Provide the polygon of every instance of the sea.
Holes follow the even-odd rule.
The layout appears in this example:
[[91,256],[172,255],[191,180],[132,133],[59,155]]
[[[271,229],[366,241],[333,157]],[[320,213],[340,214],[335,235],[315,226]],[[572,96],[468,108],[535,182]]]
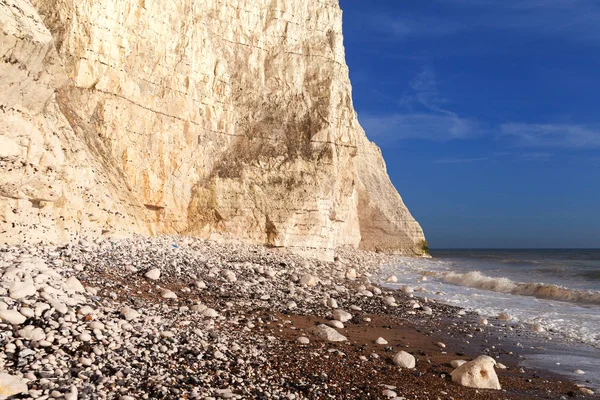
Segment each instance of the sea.
[[[527,355],[524,365],[548,369],[600,389],[600,249],[495,249],[455,250],[431,250],[431,258],[403,258],[398,265],[391,265],[383,269],[381,278],[382,284],[388,275],[396,275],[399,281],[394,284],[384,283],[388,286],[399,287],[409,285],[417,289],[417,296],[427,297],[476,312],[496,323],[494,319],[501,311],[513,316],[513,323],[531,327],[539,324],[546,332],[537,333],[539,345],[546,350],[541,353],[537,351]],[[578,369],[585,371],[585,375],[573,374]]]

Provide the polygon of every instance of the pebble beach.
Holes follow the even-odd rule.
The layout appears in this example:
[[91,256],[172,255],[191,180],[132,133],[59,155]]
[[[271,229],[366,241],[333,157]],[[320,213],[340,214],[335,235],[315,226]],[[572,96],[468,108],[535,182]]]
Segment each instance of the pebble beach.
[[591,388],[545,371],[521,367],[517,338],[527,334],[518,326],[511,325],[509,314],[489,320],[431,299],[417,287],[405,286],[396,291],[379,284],[394,277],[381,277],[382,267],[398,262],[391,256],[348,249],[339,251],[334,262],[325,262],[290,254],[282,250],[233,242],[221,243],[186,237],[167,236],[150,238],[141,236],[122,240],[83,240],[61,247],[40,245],[0,246],[0,398],[65,399],[396,399],[541,399],[600,398]]

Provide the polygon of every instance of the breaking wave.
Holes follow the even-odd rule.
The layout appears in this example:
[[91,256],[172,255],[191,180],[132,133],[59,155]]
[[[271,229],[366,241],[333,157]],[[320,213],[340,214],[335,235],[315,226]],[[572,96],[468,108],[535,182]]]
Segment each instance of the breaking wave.
[[464,273],[458,273],[454,272],[440,273],[434,274],[446,282],[461,286],[469,287],[509,294],[527,296],[531,296],[542,299],[600,305],[600,291],[571,289],[553,284],[515,282],[507,278],[500,278],[487,276],[478,271]]

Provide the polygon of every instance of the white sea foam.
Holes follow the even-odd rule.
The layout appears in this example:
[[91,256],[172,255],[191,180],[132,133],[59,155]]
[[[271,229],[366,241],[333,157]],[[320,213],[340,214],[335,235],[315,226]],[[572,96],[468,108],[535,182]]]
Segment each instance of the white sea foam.
[[478,271],[466,272],[468,273],[446,272],[435,272],[431,274],[442,279],[443,281],[457,285],[516,295],[531,296],[542,299],[572,302],[590,304],[600,304],[600,292],[589,290],[582,290],[572,289],[553,284],[515,282],[507,278],[501,277],[500,278],[487,276]]
[[[406,258],[401,260],[399,265],[391,265],[382,272],[382,285],[397,288],[407,284],[420,286],[421,295],[471,310],[492,318],[500,312],[506,312],[512,315],[517,323],[540,325],[548,331],[559,333],[568,340],[587,343],[600,349],[600,292],[594,289],[560,286],[559,282],[526,268],[508,268],[477,260],[466,263],[441,258],[425,259]],[[388,275],[396,275],[399,281],[394,284],[383,282]],[[533,282],[538,279],[545,283],[525,283],[526,278],[531,278]],[[426,281],[422,280],[423,275],[430,278]],[[574,280],[564,280],[570,285]]]

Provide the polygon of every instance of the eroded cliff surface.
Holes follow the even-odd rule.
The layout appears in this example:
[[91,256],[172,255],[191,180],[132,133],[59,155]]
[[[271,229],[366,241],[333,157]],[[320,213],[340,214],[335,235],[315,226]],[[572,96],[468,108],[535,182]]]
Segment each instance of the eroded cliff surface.
[[0,0],[0,175],[0,241],[13,243],[42,240],[65,241],[77,236],[134,232],[147,234],[176,233],[206,237],[217,235],[279,246],[327,250],[343,245],[393,252],[418,253],[424,237],[421,228],[408,211],[388,178],[380,150],[366,139],[354,112],[342,38],[342,16],[337,0],[216,0],[150,1]]

